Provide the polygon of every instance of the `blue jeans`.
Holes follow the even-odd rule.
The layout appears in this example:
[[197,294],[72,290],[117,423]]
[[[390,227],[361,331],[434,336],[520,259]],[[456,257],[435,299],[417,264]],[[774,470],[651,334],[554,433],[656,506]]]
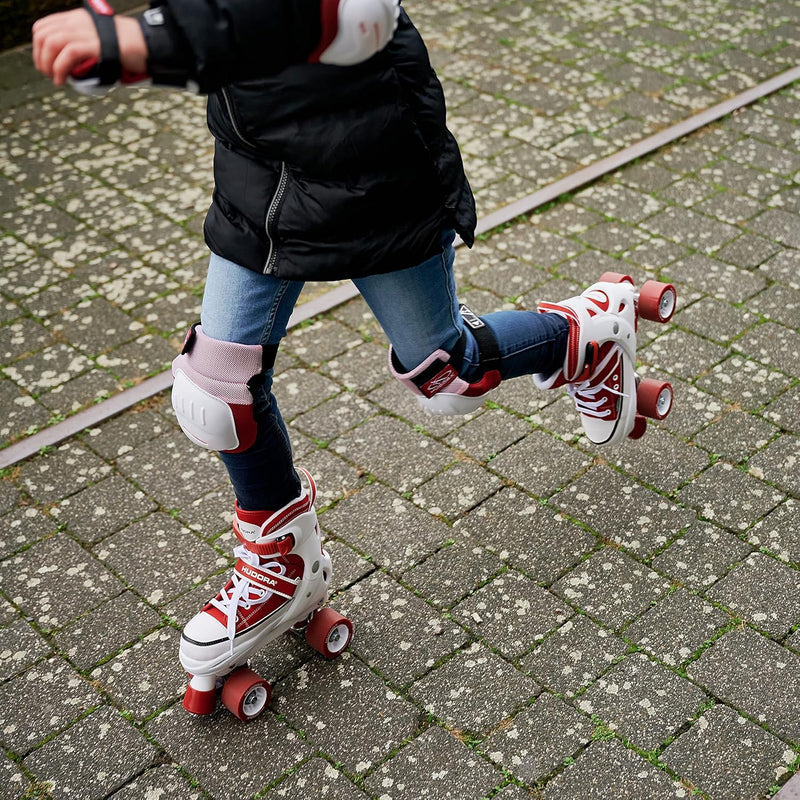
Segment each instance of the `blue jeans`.
[[[443,236],[443,252],[409,269],[353,280],[388,337],[401,364],[411,371],[439,348],[451,352],[465,327],[458,309],[453,271],[454,255],[452,231]],[[212,338],[247,344],[277,345],[285,335],[288,321],[304,283],[262,275],[212,254],[202,306],[202,330]],[[256,443],[247,452],[236,454],[222,453],[240,507],[251,510],[276,510],[299,495],[300,486],[292,465],[290,439],[272,392],[272,374],[270,370],[258,397],[254,398],[254,412],[259,425]],[[497,339],[501,358],[500,372],[503,379],[539,372],[550,373],[562,366],[567,342],[567,322],[559,316],[526,311],[497,311],[481,317]],[[472,335],[467,336],[461,376],[469,381],[480,376],[478,347]]]

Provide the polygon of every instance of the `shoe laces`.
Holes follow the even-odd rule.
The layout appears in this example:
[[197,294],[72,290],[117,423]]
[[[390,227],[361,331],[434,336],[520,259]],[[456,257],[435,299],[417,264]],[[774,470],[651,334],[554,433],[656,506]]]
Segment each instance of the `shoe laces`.
[[[267,602],[274,595],[272,590],[255,585],[248,579],[234,572],[231,579],[209,603],[226,614],[227,634],[230,642],[231,656],[233,653],[239,607],[248,609],[252,606]],[[285,565],[277,561],[270,561],[262,564],[258,555],[250,551],[243,544],[235,547],[233,552],[235,557],[251,565],[265,571],[269,571],[281,576],[287,571]]]
[[[619,389],[620,350],[619,346],[611,346],[592,374],[586,380],[569,383],[567,387],[567,392],[572,398],[578,410],[582,415],[601,419],[611,416],[615,410],[609,406],[610,396],[625,397],[626,393]],[[616,385],[612,382],[616,379]]]

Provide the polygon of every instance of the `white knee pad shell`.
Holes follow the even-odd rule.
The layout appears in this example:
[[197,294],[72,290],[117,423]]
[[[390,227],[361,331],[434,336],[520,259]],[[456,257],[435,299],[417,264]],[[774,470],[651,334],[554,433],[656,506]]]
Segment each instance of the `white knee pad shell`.
[[464,330],[452,354],[439,348],[414,369],[406,372],[400,364],[392,347],[389,356],[389,367],[391,374],[414,394],[422,407],[430,413],[438,415],[466,415],[478,409],[483,403],[488,393],[501,382],[499,350],[494,336],[483,321],[463,303],[458,310],[477,341],[481,359],[482,375],[478,381],[469,382],[460,377],[459,371],[462,366],[467,333]]
[[242,452],[253,445],[256,435],[256,424],[253,414],[253,398],[251,388],[253,380],[264,373],[265,348],[259,345],[245,345],[213,339],[204,334],[200,324],[193,327],[187,336],[182,353],[173,361],[172,369],[174,380],[172,391],[172,405],[181,428],[190,440],[207,449],[226,452]]
[[310,57],[308,61],[340,66],[351,66],[367,60],[384,48],[392,38],[397,25],[399,10],[399,0],[322,0],[321,5],[322,38],[318,47]]

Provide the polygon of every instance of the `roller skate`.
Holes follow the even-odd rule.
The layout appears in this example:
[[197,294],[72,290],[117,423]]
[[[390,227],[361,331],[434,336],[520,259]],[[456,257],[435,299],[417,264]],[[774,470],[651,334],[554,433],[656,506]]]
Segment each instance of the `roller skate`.
[[352,638],[353,624],[329,607],[324,607],[332,574],[330,558],[322,547],[316,515],[313,506],[316,488],[310,473],[301,470],[309,485],[299,497],[276,512],[247,512],[237,507],[233,529],[241,544],[233,550],[237,559],[232,576],[225,585],[184,628],[180,642],[179,658],[190,679],[183,702],[185,709],[196,716],[214,713],[218,693],[223,704],[236,716],[244,721],[255,719],[268,705],[271,695],[270,684],[247,666],[248,657],[287,631],[304,636],[310,646],[328,658],[334,658],[346,648]]
[[623,274],[608,272],[580,295],[558,303],[542,303],[538,309],[541,313],[557,313],[569,322],[567,353],[563,367],[550,375],[534,374],[535,386],[544,389],[566,386],[579,412],[586,437],[596,445],[616,445],[628,438],[640,438],[646,430],[646,418],[664,419],[672,408],[673,392],[670,383],[641,378],[635,374],[636,352],[636,332],[639,317],[665,324],[674,314],[677,296],[674,286],[656,281],[646,281],[637,294],[632,278]]

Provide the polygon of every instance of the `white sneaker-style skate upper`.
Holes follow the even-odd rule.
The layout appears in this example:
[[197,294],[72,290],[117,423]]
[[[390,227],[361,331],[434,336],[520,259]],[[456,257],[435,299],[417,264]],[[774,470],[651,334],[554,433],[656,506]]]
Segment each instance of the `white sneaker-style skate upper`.
[[558,303],[543,303],[538,307],[541,313],[556,313],[567,319],[569,326],[568,344],[563,367],[550,375],[534,375],[534,383],[541,389],[566,387],[578,410],[587,437],[596,444],[616,444],[623,440],[632,429],[636,412],[636,380],[634,370],[636,351],[634,288],[630,283],[596,283],[580,295]]

